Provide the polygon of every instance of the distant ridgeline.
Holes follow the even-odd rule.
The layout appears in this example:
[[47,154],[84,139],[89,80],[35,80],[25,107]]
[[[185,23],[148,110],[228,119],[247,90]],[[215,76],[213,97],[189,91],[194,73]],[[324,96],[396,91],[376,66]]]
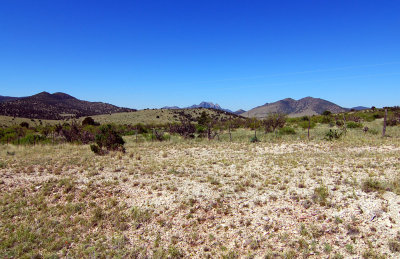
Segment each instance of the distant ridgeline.
[[131,112],[136,111],[135,109],[123,108],[112,105],[107,103],[83,101],[64,93],[57,93],[51,94],[47,92],[42,92],[38,94],[26,97],[20,97],[22,98],[0,96],[0,115],[29,118],[34,119],[48,119],[53,120],[64,119],[67,117],[78,117],[125,112]]

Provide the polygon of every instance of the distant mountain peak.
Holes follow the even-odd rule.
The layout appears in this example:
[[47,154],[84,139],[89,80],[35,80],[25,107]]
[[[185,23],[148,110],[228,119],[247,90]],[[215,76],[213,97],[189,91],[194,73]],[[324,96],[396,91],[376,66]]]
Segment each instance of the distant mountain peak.
[[62,92],[55,92],[57,93],[53,93],[52,95],[58,97],[60,99],[76,99],[76,98],[72,96]]
[[235,110],[234,114],[239,115],[240,115],[246,112],[245,110],[241,109],[240,109],[236,111]]
[[50,96],[52,95],[48,92],[44,91],[41,92],[34,95],[31,96],[33,97],[37,97],[46,96]]
[[331,102],[319,98],[307,97],[301,99],[297,100],[290,98],[286,98],[282,100],[276,102],[270,103],[266,103],[265,105],[259,106],[246,112],[242,114],[242,116],[249,117],[254,117],[263,118],[267,116],[272,113],[281,113],[286,114],[291,117],[295,117],[299,116],[310,115],[322,114],[325,110],[329,110],[333,113],[339,113],[347,110]]

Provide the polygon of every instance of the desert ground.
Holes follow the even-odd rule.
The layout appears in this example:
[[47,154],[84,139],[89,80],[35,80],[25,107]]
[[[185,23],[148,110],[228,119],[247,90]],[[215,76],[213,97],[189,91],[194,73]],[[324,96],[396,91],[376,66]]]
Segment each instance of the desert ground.
[[283,139],[256,143],[220,141],[198,141],[136,142],[134,137],[126,137],[126,153],[115,152],[105,156],[98,156],[91,152],[89,146],[68,144],[25,146],[2,145],[0,151],[0,258],[80,258],[84,257],[97,258],[115,257],[124,258],[177,258],[182,257],[207,258],[399,258],[400,251],[400,142],[398,137],[383,138],[376,136],[354,138],[350,135],[337,141],[295,139],[290,141]]

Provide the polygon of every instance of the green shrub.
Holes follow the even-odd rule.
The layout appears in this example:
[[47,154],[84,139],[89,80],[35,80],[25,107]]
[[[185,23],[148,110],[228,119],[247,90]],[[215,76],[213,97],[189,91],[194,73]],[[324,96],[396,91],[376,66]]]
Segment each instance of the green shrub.
[[23,137],[18,140],[14,140],[14,144],[32,145],[42,143],[46,141],[47,140],[46,137],[45,137],[41,135],[31,134],[27,134],[27,135]]
[[251,143],[255,143],[261,141],[255,136],[253,136],[250,140]]
[[92,152],[94,152],[96,154],[100,155],[102,154],[101,150],[102,151],[98,145],[96,144],[91,144],[90,147]]
[[331,111],[326,110],[321,114],[325,116],[330,116],[332,114]]
[[322,116],[321,120],[320,118],[320,123],[326,124],[330,124],[333,120],[334,119],[329,116]]
[[375,129],[369,129],[368,131],[370,134],[377,135],[379,134],[379,131]]
[[279,130],[279,134],[284,135],[295,135],[296,133],[294,129],[290,127],[286,126],[287,127],[284,127]]
[[[303,129],[308,129],[309,125],[308,119],[307,121],[302,121],[298,123],[296,124]],[[310,124],[310,129],[315,128],[316,124],[315,122],[311,121]]]
[[327,199],[329,196],[329,192],[327,187],[322,185],[319,187],[314,189],[314,193],[312,197],[313,201],[320,204],[321,206],[325,206],[328,205],[327,200]]
[[207,128],[204,126],[199,124],[195,126],[196,128],[196,133],[201,134],[203,134],[207,132]]
[[330,129],[329,132],[328,131],[325,135],[325,138],[323,139],[331,141],[335,139],[339,139],[342,136],[343,132],[338,132],[340,131]]
[[347,122],[346,126],[348,127],[346,128],[362,128],[363,126],[361,123],[352,121],[348,121],[350,122]]
[[89,117],[86,117],[82,122],[82,126],[90,125],[95,126],[101,125],[99,123],[95,122],[93,118]]
[[20,123],[20,127],[30,128],[29,127],[29,123],[25,122],[21,122],[23,123]]
[[108,124],[100,127],[100,133],[96,135],[95,140],[96,144],[98,148],[94,147],[91,146],[91,150],[97,154],[95,151],[98,151],[98,155],[99,154],[105,153],[105,149],[107,151],[118,151],[125,152],[125,150],[124,146],[125,142],[121,136],[116,132],[113,126]]
[[151,133],[145,133],[143,134],[144,138],[148,141],[156,141],[154,140],[161,141],[165,141],[170,139],[170,135],[163,132],[161,132],[155,131],[155,134]]
[[367,193],[369,192],[378,191],[376,192],[383,191],[385,189],[382,183],[375,179],[369,178],[362,183],[362,190]]

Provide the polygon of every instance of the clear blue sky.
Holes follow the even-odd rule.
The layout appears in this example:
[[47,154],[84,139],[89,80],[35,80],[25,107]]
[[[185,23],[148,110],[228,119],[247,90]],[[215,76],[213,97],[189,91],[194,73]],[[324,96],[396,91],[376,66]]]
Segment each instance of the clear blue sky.
[[107,102],[121,106],[136,108],[157,108],[167,105],[187,106],[204,101],[218,102],[222,107],[235,110],[241,108],[247,109],[287,97],[298,98],[310,96],[326,99],[346,107],[359,105],[372,106],[387,106],[400,105],[400,1],[321,1],[216,1],[147,1],[53,0],[43,1],[1,0],[0,5],[0,95],[25,96],[44,91],[53,92],[62,91],[84,100]]

